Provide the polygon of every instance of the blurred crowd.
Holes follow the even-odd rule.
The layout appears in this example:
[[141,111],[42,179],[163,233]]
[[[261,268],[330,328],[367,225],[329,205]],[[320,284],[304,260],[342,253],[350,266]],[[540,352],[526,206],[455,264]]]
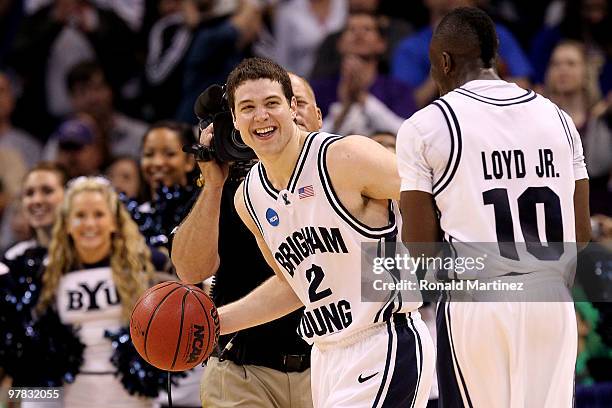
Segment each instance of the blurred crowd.
[[[169,273],[166,254],[170,246],[169,233],[187,211],[196,193],[197,166],[191,157],[180,151],[183,145],[195,141],[193,105],[199,94],[211,84],[223,84],[229,71],[246,56],[258,55],[274,59],[290,71],[309,80],[322,114],[322,130],[343,135],[357,133],[373,138],[393,150],[396,132],[404,119],[437,97],[437,90],[429,75],[428,47],[433,29],[445,13],[457,6],[479,6],[494,18],[501,43],[497,68],[504,79],[535,90],[553,101],[572,117],[581,135],[590,179],[590,201],[595,241],[609,246],[612,238],[612,0],[426,0],[403,2],[388,0],[0,0],[0,247],[4,263],[51,244],[55,208],[61,205],[66,179],[104,174],[117,190],[140,231],[153,251],[150,256],[157,272]],[[577,306],[581,336],[577,383],[588,385],[598,381],[612,381],[612,374],[589,359],[612,358],[612,328],[602,329],[598,309],[587,303]],[[612,281],[612,259],[600,264],[600,274]],[[125,289],[125,282],[116,282],[120,292]],[[15,249],[14,243],[30,243]]]

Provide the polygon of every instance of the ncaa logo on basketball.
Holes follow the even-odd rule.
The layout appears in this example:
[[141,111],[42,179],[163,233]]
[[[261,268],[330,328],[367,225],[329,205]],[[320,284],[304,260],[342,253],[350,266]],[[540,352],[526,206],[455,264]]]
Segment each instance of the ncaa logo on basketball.
[[204,343],[204,327],[199,325],[193,325],[193,335],[190,354],[188,358],[187,363],[192,363],[198,361],[200,357]]
[[266,212],[266,219],[268,220],[269,224],[275,227],[279,225],[279,217],[275,210],[271,209],[273,208],[268,208]]

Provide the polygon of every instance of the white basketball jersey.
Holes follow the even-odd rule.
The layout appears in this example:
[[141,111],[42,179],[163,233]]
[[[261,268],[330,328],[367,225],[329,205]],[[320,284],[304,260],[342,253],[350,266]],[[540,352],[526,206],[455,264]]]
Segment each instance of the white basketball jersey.
[[393,313],[415,310],[421,304],[416,302],[402,304],[396,295],[391,295],[387,302],[362,302],[361,291],[362,243],[380,243],[395,239],[401,221],[390,201],[389,224],[381,228],[368,227],[359,221],[346,210],[334,192],[326,164],[326,153],[329,146],[341,137],[324,133],[311,133],[307,137],[286,190],[278,192],[268,180],[263,163],[258,163],[251,169],[244,182],[244,197],[247,208],[286,279],[305,306],[305,311],[297,331],[309,344],[337,341],[377,323],[388,320]]
[[474,80],[440,98],[405,122],[398,135],[398,157],[403,190],[423,190],[433,194],[440,216],[440,226],[448,243],[491,243],[480,246],[486,249],[497,247],[498,266],[464,278],[501,276],[510,273],[531,273],[536,264],[530,261],[558,260],[564,251],[562,242],[574,242],[576,238],[573,200],[575,180],[587,177],[578,134],[570,118],[549,100],[533,92],[500,80]]

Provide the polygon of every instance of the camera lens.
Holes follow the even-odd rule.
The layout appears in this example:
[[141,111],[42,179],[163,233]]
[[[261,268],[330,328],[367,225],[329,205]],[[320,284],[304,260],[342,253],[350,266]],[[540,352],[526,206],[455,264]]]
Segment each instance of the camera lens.
[[243,141],[238,130],[233,130],[231,133],[232,143],[236,148],[241,149],[247,149],[249,148]]

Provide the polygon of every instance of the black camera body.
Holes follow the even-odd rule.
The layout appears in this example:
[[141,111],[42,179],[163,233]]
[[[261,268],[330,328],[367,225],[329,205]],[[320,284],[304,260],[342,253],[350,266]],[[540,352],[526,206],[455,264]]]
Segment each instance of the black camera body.
[[212,123],[214,132],[210,147],[199,144],[194,144],[184,147],[183,150],[194,155],[197,161],[208,161],[215,160],[219,162],[233,162],[236,167],[250,167],[256,156],[253,150],[244,143],[238,130],[234,128],[232,117],[223,86],[213,84],[201,93],[194,105],[194,111],[199,120],[200,131]]

